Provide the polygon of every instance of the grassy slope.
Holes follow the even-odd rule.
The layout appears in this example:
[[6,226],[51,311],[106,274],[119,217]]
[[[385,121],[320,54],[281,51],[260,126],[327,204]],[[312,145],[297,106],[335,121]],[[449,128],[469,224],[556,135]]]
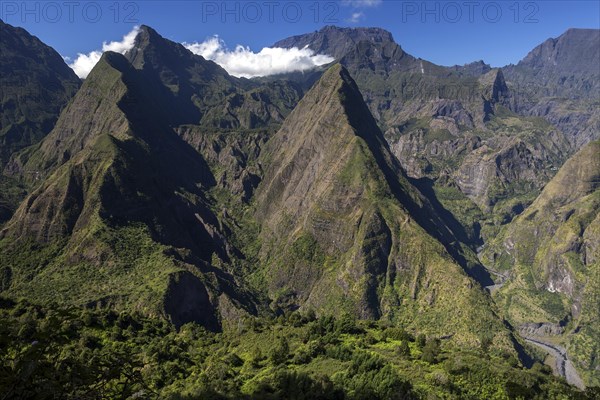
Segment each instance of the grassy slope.
[[496,295],[496,302],[503,308],[514,323],[571,320],[564,338],[571,354],[586,372],[588,382],[597,384],[599,379],[596,372],[598,348],[600,333],[598,322],[598,288],[599,256],[598,252],[599,230],[600,192],[597,188],[599,143],[593,142],[568,161],[533,204],[512,223],[508,225],[486,251],[485,256],[490,260],[495,259],[495,268],[510,271],[512,278]]
[[[465,273],[436,239],[421,226],[437,218],[394,163],[380,132],[374,124],[361,98],[337,67],[333,67],[305,97],[270,144],[265,179],[257,194],[258,218],[263,221],[261,267],[257,273],[272,295],[288,306],[311,306],[331,313],[343,310],[364,317],[382,317],[440,336],[452,336],[456,342],[476,346],[486,341],[507,349],[512,347],[506,331],[494,313],[491,301]],[[310,251],[296,251],[299,247]]]

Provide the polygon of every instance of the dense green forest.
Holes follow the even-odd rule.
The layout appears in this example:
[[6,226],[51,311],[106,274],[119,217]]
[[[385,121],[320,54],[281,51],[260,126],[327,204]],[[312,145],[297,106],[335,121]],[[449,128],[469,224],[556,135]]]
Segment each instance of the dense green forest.
[[530,369],[523,368],[515,357],[481,348],[468,351],[452,348],[442,340],[373,321],[358,321],[348,316],[317,316],[312,312],[298,312],[271,318],[247,318],[219,333],[210,332],[195,324],[186,324],[178,331],[165,321],[103,309],[99,310],[39,306],[24,302],[0,299],[0,391],[2,399],[131,399],[135,398],[188,399],[531,399],[598,399],[598,388],[590,388],[583,394],[552,375],[548,367],[537,363]]

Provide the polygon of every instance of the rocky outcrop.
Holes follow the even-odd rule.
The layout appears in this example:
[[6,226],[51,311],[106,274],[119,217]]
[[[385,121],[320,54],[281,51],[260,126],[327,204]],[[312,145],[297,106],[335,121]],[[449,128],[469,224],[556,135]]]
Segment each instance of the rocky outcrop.
[[462,191],[484,209],[491,207],[500,200],[508,196],[541,190],[547,181],[555,174],[556,166],[561,164],[562,153],[559,149],[567,146],[562,135],[555,131],[537,143],[530,139],[526,141],[507,137],[496,137],[492,140],[483,142],[480,146],[469,154],[465,156],[455,175],[455,179]]
[[555,336],[563,334],[565,330],[560,324],[546,323],[532,323],[528,323],[522,324],[518,327],[518,331],[520,335],[525,337],[534,336],[542,337],[549,336]]

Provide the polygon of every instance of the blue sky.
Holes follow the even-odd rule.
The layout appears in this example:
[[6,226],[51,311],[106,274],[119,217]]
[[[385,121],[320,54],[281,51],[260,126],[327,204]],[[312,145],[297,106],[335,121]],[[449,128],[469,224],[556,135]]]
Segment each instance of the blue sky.
[[550,37],[557,37],[570,27],[600,28],[600,1],[437,1],[347,0],[325,1],[159,1],[77,1],[69,3],[63,1],[37,2],[5,1],[0,2],[0,18],[10,24],[23,27],[56,49],[61,55],[74,58],[78,54],[100,49],[103,42],[119,40],[136,25],[145,24],[152,26],[164,36],[178,42],[201,42],[217,34],[230,49],[241,43],[256,52],[285,37],[317,30],[325,25],[382,27],[392,32],[397,42],[412,55],[443,65],[461,64],[482,59],[493,66],[501,66],[519,61],[535,46]]

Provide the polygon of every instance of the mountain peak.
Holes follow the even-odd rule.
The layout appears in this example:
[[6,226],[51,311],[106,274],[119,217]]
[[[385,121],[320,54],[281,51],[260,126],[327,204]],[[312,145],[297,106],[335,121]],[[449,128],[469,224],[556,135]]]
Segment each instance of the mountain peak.
[[374,41],[388,41],[392,42],[394,41],[392,33],[382,28],[376,27],[355,27],[357,28],[340,27],[333,25],[328,25],[324,27],[318,32],[327,33],[331,33],[335,32],[345,34],[352,37],[364,37],[364,39],[371,39]]
[[381,144],[384,140],[381,133],[377,127],[376,121],[372,116],[356,83],[346,68],[342,65],[338,63],[328,69],[321,78],[307,94],[307,98],[312,99],[323,108],[335,110],[334,114],[339,118],[343,118],[352,129],[355,135],[362,136],[365,141],[370,142],[376,140]]
[[146,25],[141,25],[138,33],[135,38],[133,48],[129,50],[126,54],[127,57],[134,66],[139,67],[142,56],[147,50],[151,48],[156,52],[163,54],[174,52],[174,51],[179,53],[188,51],[183,46],[177,43],[171,42],[164,38],[154,29]]
[[[335,158],[330,155],[336,153],[359,137],[368,142],[381,144],[384,139],[368,109],[356,84],[346,69],[340,64],[335,64],[326,71],[321,78],[304,97],[292,112],[270,144],[270,151],[275,159],[266,175],[263,193],[267,198],[274,199],[280,195],[284,197],[277,200],[284,201],[288,194],[278,193],[281,177],[279,167],[287,162],[289,157],[297,157],[298,170],[294,177],[299,182],[310,181],[301,172],[307,165],[308,160],[297,149],[308,149],[312,152],[322,153],[324,158],[318,162],[325,174],[327,168],[320,164],[327,158],[331,164]],[[293,184],[288,186],[289,194],[294,198],[299,198],[299,189]],[[268,215],[275,201],[266,201],[262,212]],[[327,149],[331,150],[329,155]]]
[[[391,315],[401,293],[413,293],[404,297],[400,313],[411,309],[409,302],[419,303],[429,294],[425,285],[422,290],[414,289],[420,273],[430,277],[437,293],[444,291],[449,298],[463,299],[481,296],[480,292],[465,284],[469,280],[458,264],[453,262],[441,243],[428,233],[444,235],[447,229],[422,194],[410,183],[385,142],[383,135],[369,111],[352,77],[342,65],[336,64],[328,69],[317,84],[307,93],[267,145],[263,156],[264,178],[257,190],[257,219],[261,224],[261,254],[266,255],[263,265],[268,266],[268,290],[274,292],[285,289],[291,294],[296,306],[353,313],[361,318],[378,318],[384,315]],[[311,243],[311,259],[300,259],[293,255],[303,243]],[[442,301],[430,306],[439,310],[438,315],[454,319],[450,312],[443,310],[453,302]],[[465,319],[457,323],[469,328],[460,328],[465,338],[471,335],[469,323]],[[427,259],[421,258],[420,254],[427,254]]]
[[[132,67],[131,66],[125,56],[119,53],[111,51],[107,51],[102,54],[100,59],[96,65],[104,63],[107,64],[111,67],[118,71],[123,72]],[[92,75],[91,71],[90,73],[91,77]]]
[[137,47],[141,47],[145,44],[155,41],[160,41],[164,39],[158,32],[149,26],[145,25],[141,25],[139,28],[139,31],[135,39],[134,46]]
[[351,50],[355,48],[357,44],[361,42],[380,43],[395,43],[392,35],[390,32],[380,28],[345,28],[329,25],[317,31],[307,34],[295,36],[279,41],[273,45],[273,47],[290,48],[294,47],[303,48],[307,46],[317,53],[329,55],[339,60]]
[[505,80],[504,75],[502,69],[496,68],[498,69],[493,69],[488,72],[480,77],[479,81],[483,86],[486,90],[485,95],[491,100],[495,102],[500,102],[502,98],[509,96],[509,90]]
[[334,87],[337,89],[340,94],[354,96],[362,96],[356,84],[345,67],[338,63],[328,69],[323,75],[320,81],[315,85],[315,90],[319,90],[323,88]]
[[557,38],[552,38],[548,39],[531,51],[518,65],[521,67],[528,67],[538,71],[546,71],[563,75],[568,76],[574,73],[587,73],[599,75],[598,65],[600,65],[600,29],[581,29],[571,28]]

